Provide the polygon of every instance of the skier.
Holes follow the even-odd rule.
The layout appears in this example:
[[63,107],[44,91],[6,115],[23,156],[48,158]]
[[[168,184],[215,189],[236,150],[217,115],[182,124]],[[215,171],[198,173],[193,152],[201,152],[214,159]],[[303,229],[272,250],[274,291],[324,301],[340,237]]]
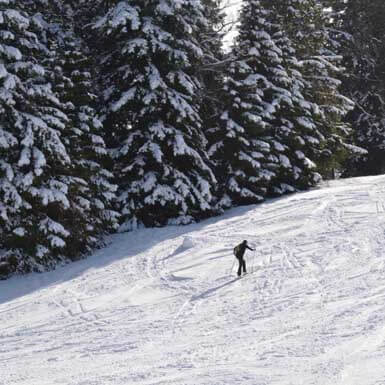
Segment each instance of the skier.
[[245,275],[246,271],[246,263],[243,257],[245,253],[246,249],[248,249],[252,251],[256,250],[251,248],[250,248],[247,243],[247,240],[244,240],[243,242],[238,245],[234,248],[234,253],[237,259],[238,259],[239,265],[238,272],[238,276],[241,276],[241,272],[243,267],[243,272]]

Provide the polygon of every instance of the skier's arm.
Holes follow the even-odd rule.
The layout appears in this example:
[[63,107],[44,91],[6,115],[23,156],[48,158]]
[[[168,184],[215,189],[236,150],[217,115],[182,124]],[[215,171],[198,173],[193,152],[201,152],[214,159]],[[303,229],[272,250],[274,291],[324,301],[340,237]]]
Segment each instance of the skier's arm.
[[248,245],[245,247],[252,251],[255,251],[255,249],[250,248]]

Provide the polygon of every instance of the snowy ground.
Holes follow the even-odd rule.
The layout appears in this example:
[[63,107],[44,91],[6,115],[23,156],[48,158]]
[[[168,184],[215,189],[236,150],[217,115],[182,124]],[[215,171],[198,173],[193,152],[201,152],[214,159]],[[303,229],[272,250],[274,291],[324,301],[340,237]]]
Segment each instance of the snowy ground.
[[[0,283],[0,385],[124,385],[141,384],[209,385],[236,384],[249,385],[304,384],[385,385],[385,176],[330,183],[321,189],[295,195],[257,206],[235,209],[223,216],[193,226],[146,230],[113,236],[111,245],[88,259],[61,268],[54,272],[14,278]],[[232,246],[247,238],[257,249],[247,254],[248,266],[254,272],[236,281],[235,270],[229,275],[232,262]]]

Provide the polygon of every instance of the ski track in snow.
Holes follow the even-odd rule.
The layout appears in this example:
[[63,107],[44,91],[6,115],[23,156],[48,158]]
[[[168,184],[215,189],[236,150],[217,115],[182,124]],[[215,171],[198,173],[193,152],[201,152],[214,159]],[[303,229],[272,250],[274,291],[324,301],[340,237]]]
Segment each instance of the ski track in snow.
[[[221,216],[195,225],[144,230],[112,236],[110,245],[87,259],[59,268],[55,272],[18,277],[0,283],[0,385],[156,385],[215,385],[219,384],[266,385],[385,385],[385,255],[385,176],[331,182],[318,189],[270,201],[259,205],[234,209]],[[246,238],[256,249],[255,253],[247,251],[248,274],[240,279],[236,277],[236,263],[230,275],[233,260],[232,247]]]

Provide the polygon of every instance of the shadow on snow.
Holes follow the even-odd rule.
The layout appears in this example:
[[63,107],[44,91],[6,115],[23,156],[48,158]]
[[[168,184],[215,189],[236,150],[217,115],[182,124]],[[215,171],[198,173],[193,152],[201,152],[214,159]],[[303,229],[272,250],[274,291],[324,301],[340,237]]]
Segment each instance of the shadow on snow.
[[[41,273],[31,273],[26,275],[16,276],[4,281],[0,281],[0,304],[6,303],[15,299],[32,293],[38,290],[47,289],[54,285],[68,281],[77,278],[89,270],[103,268],[117,261],[130,258],[142,253],[160,243],[166,240],[175,238],[198,231],[222,221],[233,220],[244,215],[249,212],[259,208],[264,208],[271,203],[290,198],[293,194],[281,197],[269,199],[259,204],[238,207],[227,210],[224,214],[197,223],[184,226],[169,226],[162,228],[152,228],[142,229],[130,232],[112,235],[107,238],[107,246],[95,251],[90,257],[61,266],[52,271]],[[232,280],[219,287],[210,290],[202,295],[207,295],[216,290],[232,282]]]

